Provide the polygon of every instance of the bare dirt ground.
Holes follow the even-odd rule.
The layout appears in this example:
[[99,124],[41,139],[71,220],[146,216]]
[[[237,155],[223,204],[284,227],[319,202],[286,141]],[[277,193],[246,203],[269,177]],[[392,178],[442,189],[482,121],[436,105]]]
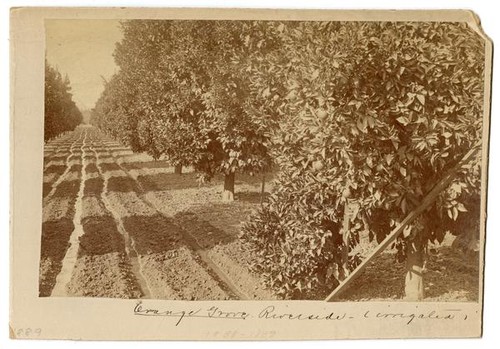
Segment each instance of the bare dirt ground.
[[[237,182],[243,200],[224,206],[219,205],[222,177],[200,186],[192,170],[185,167],[183,175],[175,175],[172,168],[164,161],[153,162],[147,155],[140,156],[106,137],[95,128],[82,126],[47,145],[44,161],[43,205],[42,251],[40,269],[40,296],[86,296],[97,297],[182,299],[186,300],[267,299],[273,298],[272,293],[263,287],[258,276],[250,271],[237,237],[240,224],[257,204],[245,201],[249,191],[260,191],[260,181],[250,180]],[[224,217],[221,222],[216,216]]]
[[[238,237],[241,224],[261,203],[261,177],[237,175],[235,203],[221,203],[223,178],[219,176],[207,183],[200,184],[191,168],[184,168],[182,175],[174,174],[173,168],[164,160],[154,161],[146,154],[135,154],[92,127],[80,126],[73,132],[68,133],[46,145],[44,160],[42,236],[39,287],[39,296],[72,296],[198,300],[253,299],[277,299],[272,291],[263,286],[260,276],[249,270],[254,256]],[[478,299],[478,255],[465,257],[450,247],[441,247],[428,260],[425,276],[426,299],[441,301],[472,301]],[[404,275],[404,266],[393,262],[394,256],[389,252],[381,255],[343,295],[343,300],[393,300],[402,298]],[[272,189],[271,176],[267,175],[264,196]],[[318,290],[318,299],[324,299],[329,290]]]
[[[465,253],[448,246],[442,246],[434,253],[428,254],[423,274],[424,286],[424,296],[426,301],[465,301],[474,302],[478,301],[479,276],[479,259],[477,253]],[[403,300],[404,294],[404,286],[405,264],[395,262],[395,255],[391,250],[378,256],[338,299],[348,301],[366,301]]]

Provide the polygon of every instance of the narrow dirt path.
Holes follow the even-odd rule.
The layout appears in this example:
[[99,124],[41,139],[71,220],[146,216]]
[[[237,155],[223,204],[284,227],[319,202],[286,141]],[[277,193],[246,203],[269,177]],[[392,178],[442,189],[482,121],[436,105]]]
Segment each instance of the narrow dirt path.
[[[71,278],[74,267],[76,263],[78,253],[79,239],[83,234],[83,227],[81,223],[82,213],[82,204],[85,182],[85,159],[86,149],[87,131],[85,129],[82,144],[80,148],[81,154],[81,164],[82,162],[80,185],[76,201],[74,207],[75,212],[73,221],[74,229],[70,236],[69,246],[62,261],[62,267],[57,277],[51,296],[67,296],[67,286]],[[52,197],[49,193],[48,198]]]
[[[116,223],[117,228],[120,234],[124,237],[125,245],[125,251],[128,260],[131,266],[131,270],[135,277],[143,298],[151,298],[151,294],[150,287],[143,274],[143,267],[138,258],[138,254],[134,242],[127,231],[124,227],[123,222],[120,216],[113,207],[108,198],[108,187],[109,177],[104,176],[102,169],[96,166],[99,175],[103,180],[103,189],[100,195],[100,197],[105,207],[111,214]],[[98,164],[100,160],[98,152],[92,146],[92,151]]]
[[74,221],[76,202],[81,183],[81,149],[85,135],[83,127],[79,127],[57,143],[57,150],[55,156],[50,158],[49,167],[44,170],[42,215],[41,248],[39,278],[39,295],[43,297],[50,296],[62,267],[62,262],[68,249],[70,237],[75,228]]
[[69,280],[64,288],[67,296],[81,296],[115,298],[139,298],[142,294],[135,276],[131,270],[131,266],[125,250],[124,238],[118,230],[117,225],[110,212],[106,208],[102,200],[103,190],[103,179],[97,168],[94,145],[99,144],[94,128],[87,128],[87,137],[82,147],[81,155],[83,160],[81,180],[79,184],[83,184],[83,195],[74,205],[80,205],[79,220],[82,232],[77,236],[78,244],[76,253],[72,251],[71,263],[68,263],[68,270],[71,269]]

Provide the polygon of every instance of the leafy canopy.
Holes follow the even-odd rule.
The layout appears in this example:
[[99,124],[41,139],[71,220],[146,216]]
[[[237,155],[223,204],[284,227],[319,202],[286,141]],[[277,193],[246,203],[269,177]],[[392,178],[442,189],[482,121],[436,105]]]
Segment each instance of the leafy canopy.
[[82,122],[82,115],[72,98],[70,83],[68,76],[63,78],[59,71],[50,65],[46,59],[45,64],[45,81],[44,88],[45,92],[44,105],[44,113],[45,117],[44,126],[44,140],[47,141],[55,137],[64,132],[72,130]]
[[[270,56],[257,52],[249,68],[257,77],[252,88],[263,102],[260,112],[274,111],[282,116],[282,123],[273,134],[271,153],[280,170],[275,191],[268,202],[243,229],[243,238],[253,244],[260,258],[255,267],[266,275],[270,285],[288,297],[303,296],[319,286],[334,286],[336,273],[342,264],[342,237],[340,233],[345,207],[349,201],[357,208],[350,227],[350,269],[360,262],[357,250],[360,232],[368,228],[371,237],[381,241],[422,199],[448,169],[452,168],[481,137],[482,123],[484,42],[464,24],[438,23],[421,23],[303,22],[298,24],[276,23],[265,28],[265,39],[279,40],[281,49]],[[419,224],[423,226],[423,241],[441,241],[447,229],[459,234],[464,229],[477,229],[479,188],[479,159],[475,160],[440,197],[432,209],[424,214]],[[405,242],[411,237],[398,241],[399,255],[405,255]]]

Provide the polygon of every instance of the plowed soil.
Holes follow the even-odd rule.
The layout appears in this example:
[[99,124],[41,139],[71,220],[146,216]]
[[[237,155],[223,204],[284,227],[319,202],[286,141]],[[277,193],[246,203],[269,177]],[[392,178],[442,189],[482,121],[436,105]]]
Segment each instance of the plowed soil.
[[[44,174],[44,223],[42,229],[42,251],[40,269],[40,296],[49,296],[57,283],[68,282],[64,285],[58,285],[58,290],[64,290],[67,296],[135,298],[142,297],[165,299],[199,300],[273,298],[270,292],[254,292],[263,289],[257,276],[251,273],[245,263],[240,263],[241,256],[229,254],[241,252],[230,248],[224,250],[223,246],[237,242],[236,228],[231,225],[228,232],[224,230],[224,223],[219,228],[189,209],[219,201],[222,177],[200,186],[190,168],[184,168],[185,175],[177,175],[165,161],[151,161],[150,157],[134,154],[128,149],[110,140],[94,127],[80,127],[58,140],[59,146],[57,152],[47,152],[45,159],[47,165]],[[70,277],[57,277],[62,269],[71,271]],[[241,189],[249,188],[244,182]],[[77,245],[70,249],[71,242]],[[234,225],[238,219],[233,217]]]
[[63,218],[59,220],[53,221],[43,222],[42,227],[41,259],[40,272],[40,279],[39,292],[40,296],[49,296],[55,284],[55,280],[62,267],[62,260],[67,250],[69,238],[74,228],[73,222],[67,218]]
[[[146,154],[134,154],[93,127],[81,126],[46,145],[43,191],[43,220],[42,224],[39,289],[40,296],[51,296],[54,288],[68,296],[124,298],[143,298],[193,300],[210,300],[241,299],[255,300],[276,299],[276,295],[264,286],[260,276],[251,271],[250,267],[255,259],[254,252],[238,238],[241,225],[261,203],[261,177],[237,175],[235,201],[231,203],[221,203],[223,178],[217,175],[211,182],[200,184],[191,168],[183,168],[183,175],[175,174],[173,168],[164,160],[154,161]],[[443,247],[428,260],[425,279],[427,300],[473,301],[478,299],[478,255],[465,258],[451,248]],[[344,301],[402,299],[404,272],[403,265],[392,262],[394,257],[390,252],[381,254],[343,296]],[[264,197],[272,190],[272,178],[267,174]],[[318,290],[316,299],[323,299],[331,290]]]
[[[448,246],[442,246],[433,254],[428,255],[423,274],[424,286],[424,296],[426,301],[465,301],[474,302],[478,301],[479,273],[479,265],[478,254],[473,253],[467,255]],[[353,301],[366,301],[403,300],[404,294],[404,283],[405,267],[404,263],[396,263],[394,254],[389,251],[377,257],[339,298],[340,300]]]

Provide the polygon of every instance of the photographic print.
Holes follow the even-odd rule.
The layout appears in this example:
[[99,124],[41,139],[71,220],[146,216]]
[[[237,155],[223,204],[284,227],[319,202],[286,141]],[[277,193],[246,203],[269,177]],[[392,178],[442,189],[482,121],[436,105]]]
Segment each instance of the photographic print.
[[[178,325],[187,321],[184,317],[279,319],[345,319],[350,315],[280,312],[275,304],[285,301],[317,301],[313,304],[365,307],[375,301],[382,307],[398,304],[441,304],[445,313],[427,311],[420,319],[458,318],[461,305],[481,309],[482,290],[491,45],[470,13],[456,11],[469,21],[435,17],[407,20],[396,16],[360,19],[269,16],[214,16],[210,18],[158,18],[122,15],[112,17],[44,17],[43,50],[37,59],[43,60],[43,110],[37,110],[43,131],[42,177],[37,184],[41,213],[36,238],[39,242],[36,275],[38,282],[32,284],[37,299],[51,301],[129,302],[136,317],[174,316]],[[189,301],[187,307],[197,307],[197,301],[235,301],[272,302],[256,313],[211,307],[206,310],[173,311],[148,301]],[[386,313],[385,317],[415,320],[419,314]],[[475,325],[480,324],[480,311],[475,311]],[[221,302],[236,306],[247,303]]]

